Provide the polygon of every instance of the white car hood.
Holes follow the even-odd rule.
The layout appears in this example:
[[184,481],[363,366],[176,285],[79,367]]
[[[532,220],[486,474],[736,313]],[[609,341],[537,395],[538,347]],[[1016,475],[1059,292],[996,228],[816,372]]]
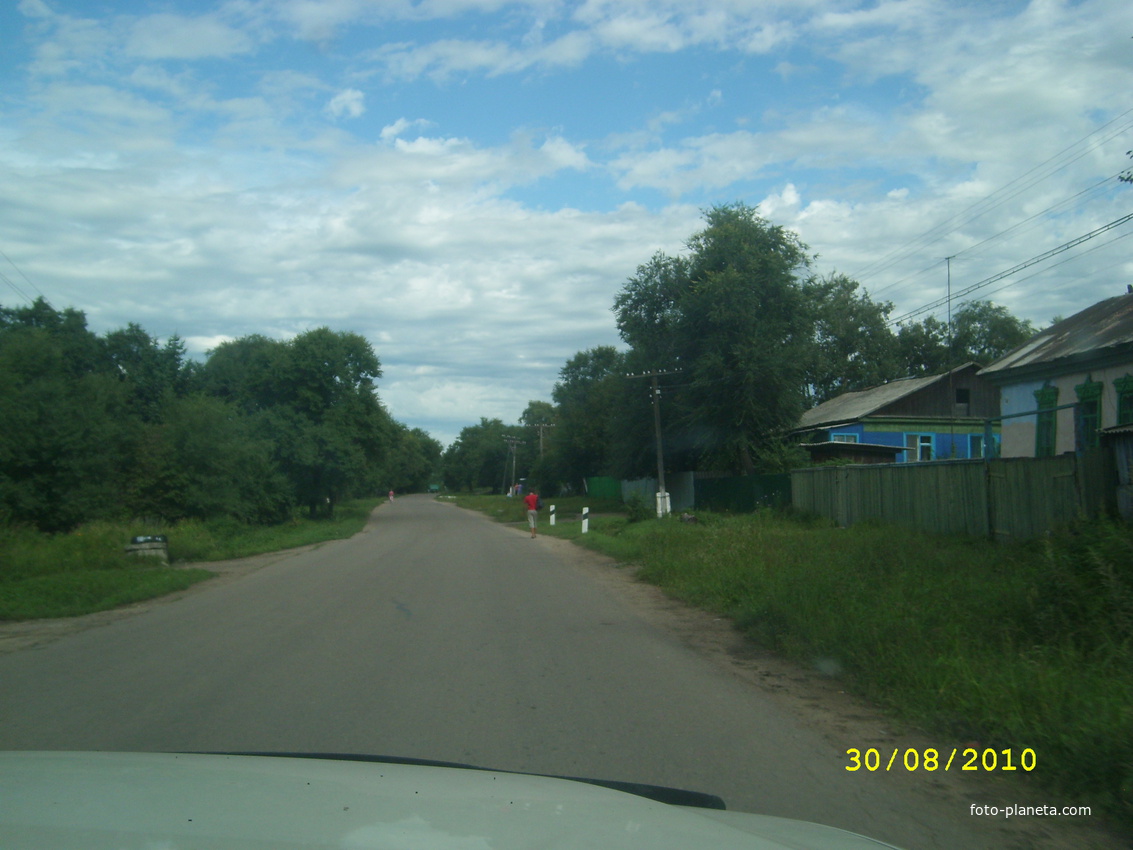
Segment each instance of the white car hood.
[[777,818],[668,805],[610,789],[568,780],[492,771],[319,759],[224,755],[37,752],[0,752],[0,847],[11,849],[94,850],[236,850],[240,848],[341,848],[345,850],[566,850],[570,848],[678,850],[727,848],[749,850],[872,850],[888,845],[828,827]]

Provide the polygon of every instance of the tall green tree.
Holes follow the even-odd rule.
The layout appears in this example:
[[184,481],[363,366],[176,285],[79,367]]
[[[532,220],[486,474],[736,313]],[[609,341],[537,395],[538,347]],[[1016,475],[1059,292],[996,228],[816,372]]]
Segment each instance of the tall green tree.
[[677,368],[683,353],[684,304],[692,285],[690,259],[683,257],[671,257],[659,252],[646,263],[638,267],[635,274],[628,279],[615,298],[613,306],[619,334],[639,359],[658,370]]
[[947,325],[931,316],[920,322],[907,322],[899,325],[897,335],[899,360],[907,377],[918,377],[939,374],[947,370],[951,361],[949,350]]
[[956,366],[973,361],[986,366],[1028,341],[1037,331],[1030,321],[1018,319],[1006,307],[987,301],[973,301],[963,305],[954,315],[951,365]]
[[874,302],[857,282],[841,274],[811,279],[803,287],[804,297],[814,316],[814,349],[808,361],[807,384],[810,403],[820,403],[843,393],[865,389],[904,376],[897,336],[889,329],[888,317],[894,307],[890,302]]
[[811,259],[806,246],[794,233],[763,219],[755,208],[739,203],[714,207],[705,213],[706,227],[689,240],[687,258],[669,258],[659,254],[624,285],[614,304],[620,334],[630,346],[656,358],[656,369],[682,368],[687,385],[680,411],[684,425],[706,465],[735,466],[753,472],[759,454],[796,421],[804,405],[807,361],[811,353],[813,316],[806,304],[801,284],[808,278]]
[[0,520],[32,524],[44,531],[65,531],[88,520],[112,517],[121,512],[124,472],[129,466],[132,442],[136,431],[124,385],[104,369],[96,339],[85,329],[85,318],[73,312],[51,316],[38,304],[16,316],[10,310],[0,326]]
[[380,468],[379,475],[382,479],[382,489],[390,489],[400,492],[422,492],[441,474],[441,458],[444,447],[421,428],[411,428],[401,423],[393,423],[392,440],[387,453],[385,462]]
[[126,328],[110,332],[104,336],[104,348],[111,367],[128,387],[134,412],[147,422],[157,422],[162,416],[164,406],[170,399],[184,396],[188,389],[190,374],[184,343],[175,335],[162,345],[135,323],[129,323]]
[[287,342],[272,341],[261,336],[246,337],[221,346],[211,353],[200,375],[201,386],[256,418],[261,434],[274,441],[276,461],[292,483],[297,502],[306,505],[312,516],[323,510],[331,511],[340,498],[377,486],[377,472],[392,441],[393,422],[377,397],[374,381],[382,375],[379,359],[363,336],[349,332],[337,332],[325,327],[306,332]]
[[170,521],[188,518],[232,517],[244,522],[266,524],[281,521],[289,516],[294,498],[290,484],[273,461],[273,443],[256,433],[252,418],[239,415],[229,401],[197,394],[168,400],[160,423],[147,424],[140,437],[129,471],[124,503],[132,516],[155,516]]
[[505,480],[510,476],[509,451],[505,437],[522,438],[521,428],[506,425],[498,418],[482,418],[478,424],[463,428],[457,438],[445,451],[443,458],[445,485],[454,490],[471,490],[489,488],[494,492],[501,492],[511,483]]
[[921,376],[939,374],[970,362],[987,365],[1029,340],[1038,331],[1031,322],[1016,317],[1005,307],[985,300],[965,303],[953,314],[951,331],[947,323],[928,315],[923,321],[901,324],[897,334],[899,359],[907,376]]
[[272,408],[284,401],[278,393],[287,391],[281,384],[281,377],[289,368],[289,351],[286,343],[255,334],[224,342],[209,352],[206,362],[199,372],[198,383],[205,392],[231,402],[244,414],[258,413]]
[[558,411],[554,439],[558,461],[558,472],[562,480],[579,489],[584,477],[608,474],[611,449],[613,414],[620,404],[625,371],[624,356],[612,346],[599,346],[576,354],[560,369],[559,378],[552,390],[552,397]]

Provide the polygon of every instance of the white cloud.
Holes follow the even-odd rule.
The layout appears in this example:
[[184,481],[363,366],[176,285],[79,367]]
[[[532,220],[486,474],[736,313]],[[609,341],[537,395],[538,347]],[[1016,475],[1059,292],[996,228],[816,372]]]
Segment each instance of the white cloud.
[[211,16],[191,17],[166,13],[161,13],[139,19],[132,28],[126,46],[128,54],[146,59],[195,59],[232,56],[249,52],[253,47],[251,40],[242,32]]
[[345,89],[331,99],[326,108],[327,113],[336,119],[345,116],[351,118],[357,118],[365,113],[365,94],[357,89]]
[[381,140],[389,140],[394,139],[400,136],[408,130],[415,127],[427,127],[432,123],[424,119],[409,120],[404,118],[400,118],[392,124],[383,127],[380,133]]

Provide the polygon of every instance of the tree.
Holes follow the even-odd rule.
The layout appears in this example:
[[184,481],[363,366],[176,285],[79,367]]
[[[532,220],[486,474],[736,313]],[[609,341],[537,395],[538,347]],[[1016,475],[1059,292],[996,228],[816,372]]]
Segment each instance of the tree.
[[270,339],[261,335],[250,335],[238,339],[224,342],[209,352],[207,359],[198,376],[199,385],[207,393],[232,402],[243,414],[253,414],[270,409],[283,401],[279,394],[287,389],[281,386],[281,376],[288,368],[288,349],[286,343]]
[[1006,308],[987,301],[972,301],[961,306],[953,316],[951,335],[948,325],[931,316],[922,321],[901,325],[897,336],[900,361],[907,376],[923,376],[939,374],[970,362],[987,365],[1029,340],[1037,332],[1031,323],[1013,316]]
[[463,428],[457,438],[446,450],[443,458],[445,483],[451,489],[471,491],[489,487],[494,492],[501,492],[507,468],[509,452],[505,437],[523,439],[518,428],[509,428],[498,418],[488,419],[482,417],[479,424]]
[[889,328],[888,317],[894,308],[890,302],[874,302],[856,281],[838,273],[827,277],[811,279],[802,288],[814,317],[814,350],[808,364],[807,386],[813,403],[820,403],[843,393],[869,388],[905,375],[901,365],[898,338]]
[[292,488],[272,459],[272,443],[255,434],[253,419],[238,415],[230,403],[215,397],[195,395],[168,401],[163,422],[147,425],[138,444],[126,489],[125,504],[133,516],[156,516],[166,520],[228,516],[249,523],[275,523],[289,517],[293,501]]
[[425,490],[439,473],[443,446],[420,428],[410,429],[402,423],[394,423],[391,443],[386,460],[379,473],[383,479],[384,489],[392,489],[399,492],[417,492]]
[[897,335],[899,358],[906,377],[918,377],[939,374],[946,371],[950,362],[947,325],[930,316],[919,322],[910,322],[899,326]]
[[121,380],[128,385],[135,412],[146,422],[158,421],[162,415],[162,408],[169,399],[183,396],[187,390],[190,370],[185,359],[185,345],[175,334],[162,346],[136,323],[129,323],[126,328],[108,333],[104,339],[105,351],[111,366]]
[[624,356],[611,346],[599,346],[576,354],[560,369],[559,379],[552,390],[552,397],[558,409],[557,428],[554,436],[560,479],[579,487],[584,477],[606,474],[610,453],[612,412],[617,410],[621,401],[621,387],[625,372]]
[[760,451],[773,445],[776,435],[792,426],[803,408],[806,365],[811,348],[813,317],[806,305],[800,281],[812,262],[807,248],[795,234],[762,218],[755,208],[737,203],[714,207],[705,213],[706,227],[690,239],[688,258],[670,258],[658,254],[624,285],[614,304],[619,330],[627,344],[657,359],[652,368],[681,368],[688,383],[679,414],[704,463],[754,470]]
[[332,331],[325,327],[306,332],[287,342],[278,342],[255,335],[224,344],[211,353],[201,373],[201,385],[209,392],[234,403],[243,413],[256,417],[261,434],[274,442],[276,461],[292,483],[296,499],[314,515],[324,508],[330,511],[342,497],[377,486],[376,477],[392,439],[393,422],[377,397],[373,382],[382,375],[380,362],[367,341],[356,333]]
[[306,504],[312,517],[324,505],[331,513],[336,502],[360,486],[381,461],[383,448],[388,444],[392,422],[376,396],[373,381],[382,375],[379,361],[368,342],[356,333],[334,332],[325,327],[304,333],[288,343],[283,372],[279,377],[277,415],[274,420],[287,436],[281,441],[280,461],[294,482],[300,502]]
[[656,369],[676,368],[680,358],[680,334],[683,316],[682,305],[692,285],[689,260],[681,257],[671,257],[659,252],[649,262],[638,267],[635,275],[628,279],[615,298],[613,307],[620,336],[638,356],[653,364]]
[[94,371],[96,346],[80,314],[55,314],[60,321],[41,321],[41,312],[34,321],[8,321],[0,326],[0,520],[32,524],[45,532],[65,531],[92,519],[113,517],[121,512],[121,490],[135,428],[123,385],[106,371]]
[[983,365],[988,365],[1026,342],[1037,332],[1031,322],[1014,317],[1005,307],[986,301],[973,301],[963,305],[954,316],[951,365],[955,367],[973,361]]

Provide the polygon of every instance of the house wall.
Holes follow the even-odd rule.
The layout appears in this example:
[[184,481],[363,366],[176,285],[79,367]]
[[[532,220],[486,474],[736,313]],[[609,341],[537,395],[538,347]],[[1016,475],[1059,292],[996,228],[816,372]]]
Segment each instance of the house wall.
[[[998,390],[984,379],[977,376],[978,366],[973,365],[908,396],[902,398],[876,412],[883,415],[913,418],[954,416],[984,419],[999,415],[999,399]],[[957,391],[967,390],[968,403],[957,404]]]
[[[835,439],[839,435],[850,434],[858,437],[857,442],[905,448],[907,437],[912,434],[926,434],[932,437],[933,459],[971,459],[972,436],[980,437],[981,442],[984,435],[984,423],[970,420],[957,420],[950,423],[931,420],[901,419],[883,420],[869,419],[852,424],[823,430],[826,439]],[[907,451],[897,456],[897,462],[911,461]],[[983,456],[978,453],[974,457]]]
[[[1123,366],[1072,373],[1050,379],[1049,384],[1058,389],[1057,405],[1071,404],[1077,401],[1076,387],[1089,379],[1103,384],[1099,428],[1105,428],[1118,424],[1117,417],[1118,394],[1114,381],[1133,374],[1133,362]],[[1037,415],[1029,415],[1024,417],[1003,419],[1001,427],[1002,441],[1002,457],[1034,457],[1035,448]],[[1002,387],[1000,393],[1001,414],[1005,417],[1017,413],[1026,413],[1038,409],[1034,393],[1044,386],[1046,380],[1033,380]],[[1076,420],[1074,408],[1056,411],[1055,455],[1074,451],[1077,447]]]

